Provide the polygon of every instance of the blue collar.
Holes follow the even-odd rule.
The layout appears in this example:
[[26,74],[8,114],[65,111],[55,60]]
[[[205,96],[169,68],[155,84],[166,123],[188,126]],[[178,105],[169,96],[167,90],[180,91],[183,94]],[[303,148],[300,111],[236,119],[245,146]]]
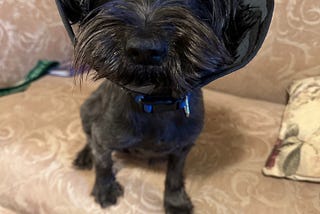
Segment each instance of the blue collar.
[[171,97],[163,97],[153,96],[139,95],[135,96],[135,99],[136,103],[140,104],[144,112],[149,113],[162,112],[178,110],[183,110],[187,118],[188,117],[190,116],[190,107],[189,103],[190,99],[190,94],[187,94],[186,96],[180,99],[176,99]]

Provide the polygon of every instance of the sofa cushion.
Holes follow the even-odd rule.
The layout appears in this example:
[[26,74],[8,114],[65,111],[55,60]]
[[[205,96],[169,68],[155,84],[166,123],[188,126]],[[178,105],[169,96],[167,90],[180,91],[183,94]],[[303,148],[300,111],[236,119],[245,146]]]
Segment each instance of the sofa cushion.
[[[90,194],[94,179],[94,171],[77,171],[70,166],[75,154],[85,145],[85,137],[82,131],[79,115],[79,106],[97,84],[83,83],[82,89],[74,85],[73,80],[50,77],[45,77],[31,86],[27,92],[0,98],[0,206],[15,213],[46,214],[118,213],[158,214],[163,213],[162,205],[165,173],[165,163],[150,167],[145,161],[135,159],[118,154],[114,156],[118,180],[124,187],[125,193],[116,206],[103,210],[96,204]],[[192,151],[188,157],[185,170],[186,178],[186,188],[194,203],[196,214],[227,213],[292,213],[316,213],[320,211],[318,186],[314,184],[288,182],[262,176],[261,168],[277,137],[284,106],[266,102],[241,98],[204,89],[206,116],[204,130]]]
[[289,89],[290,98],[284,114],[279,139],[272,152],[263,171],[267,175],[279,177],[284,177],[296,180],[305,180],[309,181],[320,182],[320,100],[320,76],[318,77],[310,78],[297,81],[294,82]]
[[23,79],[24,77],[39,59],[43,59],[61,61],[66,61],[72,59],[72,47],[69,39],[67,36],[60,18],[54,1],[46,1],[40,0],[26,1],[0,0],[0,45],[1,49],[0,54],[0,88],[11,86]]
[[287,100],[286,94],[286,90],[293,80],[319,75],[320,63],[320,38],[319,34],[320,30],[320,0],[275,0],[275,10],[271,26],[267,38],[258,54],[247,67],[222,78],[214,82],[209,87],[214,89],[244,97],[256,98],[285,104]]

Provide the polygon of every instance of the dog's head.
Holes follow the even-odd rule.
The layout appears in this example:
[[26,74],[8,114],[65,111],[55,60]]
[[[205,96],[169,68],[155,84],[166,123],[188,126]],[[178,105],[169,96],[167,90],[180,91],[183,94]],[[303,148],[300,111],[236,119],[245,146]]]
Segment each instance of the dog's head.
[[74,63],[76,70],[83,72],[91,69],[95,70],[95,79],[106,78],[117,84],[134,91],[148,94],[167,95],[178,97],[200,85],[209,78],[214,79],[214,75],[218,76],[225,73],[242,64],[251,57],[251,52],[256,52],[260,45],[257,41],[263,25],[269,26],[267,18],[273,7],[273,0],[259,0],[255,1],[245,0],[62,0],[63,9],[70,22],[80,24],[76,37]]

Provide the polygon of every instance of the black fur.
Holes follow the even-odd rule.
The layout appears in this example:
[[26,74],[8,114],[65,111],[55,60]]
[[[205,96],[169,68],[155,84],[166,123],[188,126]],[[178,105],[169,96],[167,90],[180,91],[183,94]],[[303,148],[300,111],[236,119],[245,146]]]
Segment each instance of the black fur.
[[145,113],[134,101],[134,95],[128,93],[111,82],[107,80],[90,96],[82,106],[81,111],[81,116],[84,130],[87,136],[88,145],[80,152],[74,163],[78,168],[83,169],[91,168],[93,160],[95,164],[96,174],[96,182],[92,193],[98,203],[105,207],[116,202],[116,198],[122,194],[121,189],[116,181],[112,172],[112,164],[111,153],[113,150],[122,151],[126,151],[139,156],[150,158],[167,156],[169,160],[168,164],[165,197],[165,204],[167,213],[179,213],[180,208],[182,213],[187,213],[191,212],[192,205],[184,189],[182,172],[186,156],[202,128],[203,120],[203,110],[202,95],[200,90],[195,90],[190,97],[190,102],[192,114],[187,119],[183,111],[171,111],[162,113],[152,114]]
[[[87,144],[73,163],[81,169],[90,169],[94,164],[96,173],[96,180],[92,193],[97,203],[104,207],[115,204],[118,197],[124,194],[122,188],[117,182],[112,171],[113,162],[111,158],[111,154],[113,150],[124,151],[149,158],[166,156],[168,160],[167,174],[165,184],[164,203],[166,214],[192,213],[193,207],[184,187],[183,171],[185,160],[203,126],[203,103],[201,90],[192,88],[206,75],[233,63],[237,57],[236,50],[244,34],[252,25],[255,14],[243,13],[246,9],[240,0],[82,0],[63,0],[63,5],[69,20],[74,23],[80,23],[75,48],[74,66],[79,72],[84,73],[94,69],[94,79],[106,78],[104,82],[89,98],[82,106],[81,111],[82,124],[87,137]],[[149,85],[155,86],[149,95],[181,97],[190,92],[191,115],[187,118],[182,110],[148,114],[135,101],[136,93],[127,91],[121,87],[136,88]],[[152,56],[143,55],[148,50]],[[129,42],[135,40],[133,45]]]

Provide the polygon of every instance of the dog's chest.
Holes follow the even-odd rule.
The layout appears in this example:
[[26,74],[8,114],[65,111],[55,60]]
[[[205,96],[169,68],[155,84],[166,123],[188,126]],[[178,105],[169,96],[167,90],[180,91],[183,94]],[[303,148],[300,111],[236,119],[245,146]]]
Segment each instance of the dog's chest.
[[141,153],[144,151],[153,152],[157,154],[173,152],[173,150],[182,149],[185,145],[189,144],[194,135],[198,135],[196,127],[201,126],[193,119],[185,118],[184,113],[182,112],[172,112],[170,113],[165,113],[157,115],[153,114],[141,113],[132,117],[125,117],[120,120],[108,121],[113,124],[114,129],[118,130],[118,132],[115,136],[117,143],[116,147],[125,148],[130,148]]
[[[86,104],[88,110],[85,112],[90,112],[93,108],[88,107],[95,106],[94,118],[93,123],[97,130],[98,137],[103,144],[108,147],[115,150],[133,149],[134,150],[147,151],[158,154],[169,153],[175,150],[184,148],[187,145],[192,144],[199,134],[202,128],[203,118],[203,111],[202,94],[200,90],[194,92],[190,99],[191,108],[192,114],[187,118],[183,110],[170,111],[161,113],[146,113],[140,108],[131,96],[108,82],[106,82],[94,93]],[[92,118],[91,113],[87,113],[87,118]]]
[[183,149],[187,145],[192,144],[195,138],[197,137],[201,130],[202,125],[200,120],[193,118],[186,118],[183,111],[172,112],[159,114],[152,114],[142,113],[127,117],[124,114],[121,120],[115,119],[108,122],[113,125],[113,133],[114,139],[112,145],[114,148],[123,149],[128,149],[144,156],[150,155],[151,156],[161,156],[174,151]]

